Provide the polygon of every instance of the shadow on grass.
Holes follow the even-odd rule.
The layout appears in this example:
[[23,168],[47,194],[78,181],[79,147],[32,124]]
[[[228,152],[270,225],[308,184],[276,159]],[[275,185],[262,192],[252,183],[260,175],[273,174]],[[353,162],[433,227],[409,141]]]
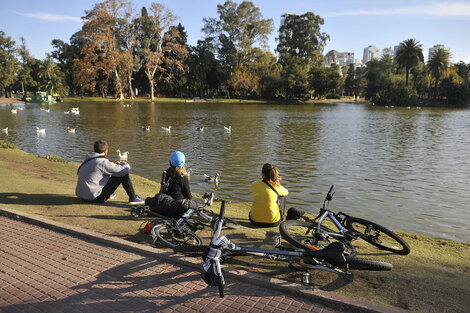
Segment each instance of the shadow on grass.
[[75,205],[79,204],[82,205],[95,205],[118,207],[128,207],[130,206],[123,203],[110,202],[100,203],[95,203],[87,202],[78,198],[74,196],[70,196],[61,194],[37,194],[15,193],[0,193],[0,203],[4,204],[21,205]]

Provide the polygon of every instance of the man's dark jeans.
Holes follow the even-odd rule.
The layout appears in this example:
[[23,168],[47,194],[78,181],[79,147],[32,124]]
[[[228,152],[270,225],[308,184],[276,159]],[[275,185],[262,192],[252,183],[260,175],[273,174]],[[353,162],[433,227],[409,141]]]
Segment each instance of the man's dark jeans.
[[134,199],[136,195],[132,183],[130,179],[129,174],[121,177],[111,176],[107,183],[103,188],[102,193],[90,202],[97,203],[102,203],[106,201],[114,192],[121,184],[125,190],[130,200]]

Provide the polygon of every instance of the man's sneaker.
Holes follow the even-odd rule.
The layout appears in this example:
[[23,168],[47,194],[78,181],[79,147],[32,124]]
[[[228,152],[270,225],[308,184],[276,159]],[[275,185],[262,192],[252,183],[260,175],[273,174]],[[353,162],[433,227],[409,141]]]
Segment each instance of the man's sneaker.
[[211,206],[213,203],[214,197],[214,193],[209,193],[206,198],[207,202],[206,201],[206,206]]
[[134,205],[141,204],[145,204],[145,199],[141,198],[140,196],[136,195],[134,198],[129,200],[129,204]]

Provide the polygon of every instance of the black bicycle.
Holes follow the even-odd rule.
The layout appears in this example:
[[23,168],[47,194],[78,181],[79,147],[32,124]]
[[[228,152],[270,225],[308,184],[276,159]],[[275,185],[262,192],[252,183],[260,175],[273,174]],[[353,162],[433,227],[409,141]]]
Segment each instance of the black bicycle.
[[[145,205],[131,207],[131,215],[138,218],[144,216],[148,217],[153,216],[153,220],[144,221],[139,228],[139,231],[144,234],[151,234],[155,246],[159,243],[165,246],[171,248],[178,246],[191,245],[198,246],[202,244],[202,239],[195,233],[200,230],[206,227],[211,227],[218,215],[211,211],[203,208],[193,209],[189,209],[184,215],[177,219],[167,217],[150,210],[150,207]],[[223,226],[230,229],[236,229],[241,226],[233,219],[227,218]]]
[[392,264],[384,261],[359,258],[353,257],[344,253],[344,245],[339,242],[335,242],[320,250],[278,250],[239,246],[233,243],[224,235],[220,235],[223,224],[225,211],[225,201],[222,201],[219,217],[213,225],[213,236],[210,246],[178,246],[173,248],[174,252],[191,253],[202,253],[204,262],[202,276],[207,285],[218,286],[220,298],[224,296],[224,286],[225,282],[220,262],[225,259],[231,254],[239,255],[243,254],[259,256],[275,260],[285,261],[289,263],[289,267],[294,267],[294,264],[300,264],[307,269],[307,274],[309,269],[321,269],[344,275],[350,274],[350,269],[381,271],[387,271],[393,268]]
[[[385,250],[402,255],[406,255],[410,253],[410,248],[408,244],[395,233],[384,227],[368,220],[351,216],[341,212],[336,213],[328,209],[328,203],[332,200],[334,193],[332,193],[334,186],[332,185],[328,192],[318,215],[312,221],[307,217],[301,217],[297,220],[286,220],[281,223],[279,229],[282,238],[287,241],[295,247],[310,250],[317,250],[322,248],[335,241],[341,242],[345,245],[347,254],[356,255],[356,250],[351,242],[358,239],[362,239],[380,249]],[[330,220],[336,229],[334,230],[323,224],[326,218]]]

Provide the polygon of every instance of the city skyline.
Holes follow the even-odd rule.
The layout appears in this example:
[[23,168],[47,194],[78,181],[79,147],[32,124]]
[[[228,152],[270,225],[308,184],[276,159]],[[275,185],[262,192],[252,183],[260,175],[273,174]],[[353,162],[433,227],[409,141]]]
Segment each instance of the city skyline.
[[[466,31],[470,28],[470,3],[455,1],[446,2],[430,0],[420,1],[415,0],[379,1],[366,0],[358,1],[323,1],[313,2],[305,0],[282,1],[254,0],[253,4],[259,8],[263,17],[273,19],[274,29],[268,41],[271,52],[275,52],[281,15],[287,13],[301,14],[311,11],[325,19],[325,24],[321,26],[321,31],[326,32],[331,37],[324,49],[324,54],[331,50],[342,52],[353,52],[356,58],[363,58],[363,49],[371,45],[378,47],[381,51],[385,48],[392,48],[408,38],[415,38],[423,47],[423,52],[426,60],[428,49],[438,44],[445,45],[452,53],[452,62],[463,61],[470,64],[470,45]],[[71,36],[82,27],[81,17],[99,1],[93,0],[69,1],[65,7],[62,0],[45,0],[41,1],[27,0],[8,1],[0,0],[2,5],[0,29],[18,43],[21,36],[25,38],[27,47],[35,58],[43,59],[46,53],[52,51],[51,41],[56,38],[68,43]],[[218,18],[217,5],[225,1],[204,0],[200,1],[180,0],[176,1],[164,0],[158,2],[164,4],[178,16],[188,35],[188,45],[195,45],[203,36],[201,29],[203,25],[203,18],[208,17]],[[150,6],[151,0],[134,0],[133,2],[137,10],[143,6]]]

